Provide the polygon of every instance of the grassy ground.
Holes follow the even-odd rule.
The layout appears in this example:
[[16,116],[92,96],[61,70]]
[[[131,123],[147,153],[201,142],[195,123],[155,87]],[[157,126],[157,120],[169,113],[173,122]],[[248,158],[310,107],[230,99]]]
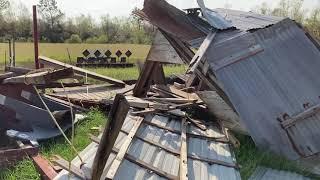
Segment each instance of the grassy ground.
[[[52,58],[60,60],[64,62],[69,62],[68,54],[67,49],[69,50],[72,62],[74,62],[78,56],[82,56],[82,52],[86,49],[94,49],[109,50],[114,54],[118,49],[124,53],[129,50],[133,53],[129,60],[130,62],[134,62],[137,60],[144,60],[149,50],[150,46],[148,45],[123,44],[69,44],[65,43],[59,44],[60,43],[55,44],[49,43],[40,43],[39,47],[39,51],[40,55],[43,55]],[[20,65],[28,66],[32,65],[34,60],[33,47],[33,43],[16,43],[16,63]],[[8,44],[0,43],[0,65],[4,63],[5,51],[8,58]]]
[[[271,168],[294,171],[308,176],[309,174],[298,169],[294,163],[289,162],[282,158],[262,151],[257,149],[252,141],[249,137],[239,136],[238,137],[241,143],[241,147],[235,150],[237,161],[241,166],[240,172],[243,179],[247,179],[252,173],[258,165],[266,166]],[[72,59],[76,59],[76,56],[80,55],[82,50],[86,48],[96,48],[116,50],[119,48],[124,51],[130,49],[134,54],[131,60],[144,59],[148,52],[149,46],[133,45],[114,45],[70,44],[40,44],[40,54],[53,58],[68,62],[68,58],[66,49],[68,48],[71,54]],[[105,123],[106,119],[103,113],[96,110],[91,110],[87,118],[76,126],[75,147],[80,151],[84,149],[90,142],[90,141],[87,135],[90,131],[90,127],[96,127]],[[0,170],[0,180],[27,180],[40,179],[40,176],[33,165],[31,160],[26,159],[13,168],[4,170]],[[60,137],[40,144],[41,146],[41,152],[45,157],[49,158],[53,155],[59,155],[68,160],[74,159],[75,155],[71,150],[63,138]],[[137,79],[139,74],[137,69],[135,66],[134,68],[118,69],[113,68],[109,69],[99,68],[90,68],[89,70],[108,76],[119,79],[126,80]],[[25,66],[30,66],[33,56],[32,44],[28,43],[17,43],[17,64]],[[167,66],[164,68],[166,76],[176,73],[181,73],[185,72],[186,68],[185,66]],[[6,44],[0,44],[0,49],[3,50],[0,55],[4,57],[4,52],[6,48]],[[70,137],[70,132],[68,134]]]

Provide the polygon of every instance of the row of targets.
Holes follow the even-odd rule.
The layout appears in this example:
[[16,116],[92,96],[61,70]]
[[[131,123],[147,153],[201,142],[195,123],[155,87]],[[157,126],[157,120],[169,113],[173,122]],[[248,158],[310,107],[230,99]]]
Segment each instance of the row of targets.
[[87,49],[83,51],[83,57],[78,57],[77,60],[77,64],[95,64],[122,63],[127,63],[127,62],[132,54],[133,53],[129,50],[124,53],[124,55],[122,51],[118,50],[114,53],[115,57],[110,50],[91,50]]

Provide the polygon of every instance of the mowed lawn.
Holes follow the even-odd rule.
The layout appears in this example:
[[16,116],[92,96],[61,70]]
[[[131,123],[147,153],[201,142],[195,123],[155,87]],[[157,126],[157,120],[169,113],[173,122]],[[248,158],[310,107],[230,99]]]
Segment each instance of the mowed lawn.
[[[104,51],[109,50],[113,53],[112,56],[115,56],[116,51],[119,50],[124,54],[128,50],[132,51],[132,55],[129,59],[129,62],[134,62],[138,60],[144,60],[151,46],[147,45],[125,44],[78,44],[56,43],[39,43],[39,54],[45,56],[65,62],[69,62],[68,49],[69,51],[72,63],[76,61],[77,57],[82,56],[82,52],[86,49],[91,49],[93,50],[100,49]],[[34,48],[33,43],[16,43],[16,64],[20,65],[32,67],[34,60]],[[0,60],[1,58],[0,64],[3,65],[4,63],[5,55],[8,59],[9,50],[8,52],[8,43],[0,43]]]

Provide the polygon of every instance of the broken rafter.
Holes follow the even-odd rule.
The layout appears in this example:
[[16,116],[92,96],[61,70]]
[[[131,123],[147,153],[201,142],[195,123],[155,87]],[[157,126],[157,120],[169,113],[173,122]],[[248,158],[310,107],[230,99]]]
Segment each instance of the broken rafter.
[[118,136],[120,131],[128,112],[130,107],[129,104],[123,95],[119,94],[115,97],[114,103],[110,111],[109,116],[109,121],[107,121],[102,137],[102,140],[98,148],[92,167],[92,180],[96,180],[100,179],[101,176],[106,163],[112,151],[112,149]]
[[181,122],[181,135],[180,139],[181,143],[180,150],[180,174],[180,180],[187,180],[188,178],[188,174],[187,161],[188,157],[187,148],[187,130],[188,122],[187,124],[186,118],[183,118]]
[[124,87],[125,85],[125,83],[123,81],[115,79],[105,76],[89,71],[78,67],[63,63],[59,61],[49,58],[41,56],[39,58],[39,62],[42,64],[56,67],[61,68],[72,68],[76,74],[77,74],[98,80],[110,83],[116,85],[120,87]]
[[65,68],[67,69],[62,69],[53,71],[51,72],[49,71],[37,72],[30,74],[23,75],[14,77],[8,78],[4,80],[3,81],[4,84],[12,84],[23,83],[29,85],[27,84],[42,85],[47,84],[53,82],[57,80],[68,78],[73,76],[74,74],[73,69],[71,68]]

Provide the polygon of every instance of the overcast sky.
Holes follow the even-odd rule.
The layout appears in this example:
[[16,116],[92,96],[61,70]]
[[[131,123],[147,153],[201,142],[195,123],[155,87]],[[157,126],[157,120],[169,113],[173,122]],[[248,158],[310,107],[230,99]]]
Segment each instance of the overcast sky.
[[[98,18],[102,15],[108,14],[112,16],[129,16],[131,11],[135,7],[143,7],[143,0],[57,0],[59,8],[69,17],[74,16],[81,14],[89,14],[96,18]],[[205,0],[206,6],[210,8],[214,8],[225,7],[226,3],[230,5],[232,9],[235,9],[249,11],[257,5],[267,2],[271,6],[275,6],[280,0]],[[180,8],[197,7],[196,0],[168,0],[169,3],[174,5]],[[15,3],[22,3],[26,5],[31,11],[31,6],[38,3],[39,0],[8,0]],[[316,6],[320,7],[320,0],[305,0],[304,7],[308,9],[311,9]]]

